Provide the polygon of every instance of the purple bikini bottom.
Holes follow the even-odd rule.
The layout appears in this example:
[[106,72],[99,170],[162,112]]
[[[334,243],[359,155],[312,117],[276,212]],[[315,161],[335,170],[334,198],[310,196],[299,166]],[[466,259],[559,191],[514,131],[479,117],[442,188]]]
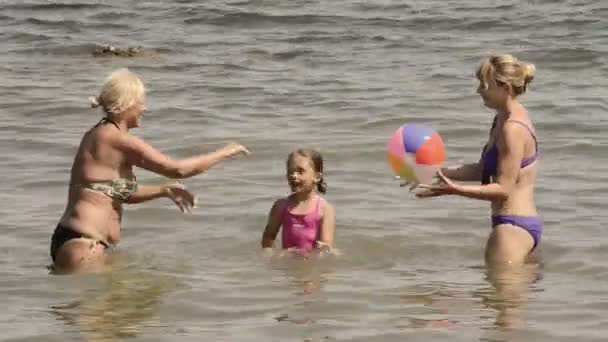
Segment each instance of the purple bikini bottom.
[[508,224],[519,227],[527,231],[532,237],[534,241],[533,250],[537,246],[540,240],[542,233],[543,226],[543,222],[541,218],[537,216],[527,216],[505,215],[493,215],[492,218],[492,226],[494,227],[501,224]]

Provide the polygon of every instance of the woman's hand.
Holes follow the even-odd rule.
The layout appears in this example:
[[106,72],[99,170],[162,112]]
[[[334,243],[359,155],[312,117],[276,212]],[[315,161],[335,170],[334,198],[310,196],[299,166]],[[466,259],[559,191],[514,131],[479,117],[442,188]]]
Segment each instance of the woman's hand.
[[409,187],[409,190],[412,191],[418,187],[419,183],[410,181],[403,181],[400,176],[394,176],[395,180],[399,181],[400,187]]
[[417,197],[421,198],[436,197],[444,195],[450,195],[457,194],[459,190],[459,186],[450,179],[444,175],[442,171],[438,170],[436,178],[436,181],[431,184],[419,184],[412,190],[416,189],[415,193]]
[[245,155],[249,155],[250,151],[244,146],[240,144],[236,143],[230,143],[226,145],[221,149],[224,151],[227,158],[235,156],[241,154]]
[[176,182],[174,183],[170,183],[165,185],[165,191],[166,197],[170,198],[178,207],[182,213],[191,213],[192,208],[196,207],[196,197],[190,192],[186,188],[182,183]]

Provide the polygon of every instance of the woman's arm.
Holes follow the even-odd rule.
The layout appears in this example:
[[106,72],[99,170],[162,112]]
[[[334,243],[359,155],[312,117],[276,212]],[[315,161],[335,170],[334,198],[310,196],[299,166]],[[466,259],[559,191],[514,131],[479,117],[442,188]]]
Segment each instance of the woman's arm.
[[281,226],[281,215],[284,203],[284,199],[278,199],[273,205],[269,212],[266,226],[262,236],[261,244],[262,248],[273,248],[275,240]]
[[170,178],[178,179],[191,177],[204,172],[225,159],[232,157],[241,153],[249,155],[249,151],[243,146],[239,144],[229,144],[213,152],[179,160],[173,160],[141,139],[130,134],[123,134],[116,142],[117,148],[125,152],[131,164]]
[[481,181],[482,175],[482,168],[480,162],[475,162],[477,163],[472,163],[454,166],[443,168],[441,169],[444,175],[451,179],[459,181]]
[[126,203],[133,204],[140,203],[164,197],[168,197],[168,189],[167,185],[138,185],[137,191],[130,195]]
[[128,198],[127,203],[132,204],[140,203],[164,197],[171,199],[178,207],[181,212],[190,212],[192,208],[196,207],[196,196],[187,190],[183,184],[176,182],[174,183],[159,185],[145,185],[138,186],[137,191]]
[[496,182],[491,184],[476,186],[456,185],[455,194],[462,196],[471,198],[491,201],[498,200],[507,200],[516,184],[519,173],[521,161],[524,155],[524,144],[526,131],[516,124],[510,124],[507,120],[502,128],[501,135],[497,142],[498,154],[498,162]]

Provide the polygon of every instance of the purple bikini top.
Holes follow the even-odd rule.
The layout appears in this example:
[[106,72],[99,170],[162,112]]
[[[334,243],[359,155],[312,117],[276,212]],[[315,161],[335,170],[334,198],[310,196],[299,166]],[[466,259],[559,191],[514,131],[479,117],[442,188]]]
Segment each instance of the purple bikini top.
[[[490,146],[486,145],[484,146],[481,157],[482,169],[482,184],[491,184],[491,176],[496,176],[498,163],[498,150],[495,143]],[[520,124],[527,128],[535,142],[535,152],[533,155],[524,157],[521,161],[520,168],[524,168],[536,161],[539,156],[537,139],[534,133],[526,123],[516,120],[509,120],[507,121]],[[495,128],[497,120],[497,117],[495,117],[491,130]]]

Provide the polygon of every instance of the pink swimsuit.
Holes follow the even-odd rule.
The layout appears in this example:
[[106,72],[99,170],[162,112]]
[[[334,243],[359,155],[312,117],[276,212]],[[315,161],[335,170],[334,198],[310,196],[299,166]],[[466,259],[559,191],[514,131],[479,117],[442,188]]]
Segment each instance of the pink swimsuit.
[[311,251],[315,246],[315,244],[319,237],[320,225],[320,209],[321,205],[324,200],[321,196],[316,196],[317,200],[315,208],[310,212],[306,214],[294,214],[289,211],[288,202],[291,197],[290,195],[285,202],[282,217],[282,245],[283,249],[292,248],[296,248]]

